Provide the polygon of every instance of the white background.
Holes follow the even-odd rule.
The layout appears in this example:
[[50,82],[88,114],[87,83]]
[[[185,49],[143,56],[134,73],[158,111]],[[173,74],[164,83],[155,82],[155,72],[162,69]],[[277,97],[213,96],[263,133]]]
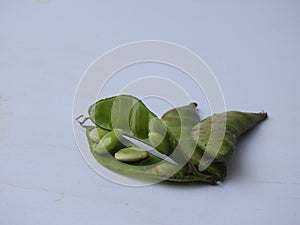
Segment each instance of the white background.
[[[85,1],[31,0],[15,1],[0,1],[0,214],[0,225],[25,224],[152,224],[164,225],[199,224],[299,224],[300,186],[299,120],[300,108],[299,98],[300,30],[299,1],[154,1]],[[225,182],[217,186],[159,184],[146,187],[127,187],[110,182],[95,173],[82,158],[74,140],[72,128],[72,103],[77,85],[83,73],[94,59],[120,44],[145,39],[155,39],[175,42],[192,50],[203,58],[214,72],[222,88],[228,109],[259,111],[263,109],[269,113],[270,118],[240,140],[237,152],[229,162],[228,176]],[[152,105],[154,111],[163,112],[159,106]],[[160,69],[154,68],[156,76]]]

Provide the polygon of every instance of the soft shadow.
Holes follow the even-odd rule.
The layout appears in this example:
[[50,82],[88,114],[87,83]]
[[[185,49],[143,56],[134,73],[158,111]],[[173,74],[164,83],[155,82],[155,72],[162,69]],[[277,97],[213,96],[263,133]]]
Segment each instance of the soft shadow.
[[222,187],[222,184],[225,182],[221,182],[214,185],[212,185],[202,182],[183,182],[181,183],[179,182],[165,181],[158,184],[159,185],[165,187],[177,189],[183,189],[181,190],[192,189],[200,189],[214,187]]
[[[227,177],[224,179],[229,182],[233,180],[243,180],[246,174],[245,172],[245,168],[242,163],[248,159],[245,158],[247,154],[244,153],[244,150],[252,150],[247,146],[251,146],[250,144],[255,138],[258,134],[262,124],[258,124],[253,130],[248,131],[239,138],[234,152],[230,159],[226,162],[227,166]],[[259,148],[259,144],[257,147]]]

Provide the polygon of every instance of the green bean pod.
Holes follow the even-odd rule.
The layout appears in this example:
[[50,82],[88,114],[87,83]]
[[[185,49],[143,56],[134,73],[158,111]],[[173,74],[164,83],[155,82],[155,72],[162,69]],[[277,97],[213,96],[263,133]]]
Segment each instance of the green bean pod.
[[[118,129],[122,129],[125,135],[131,137],[147,144],[152,145],[149,138],[149,132],[156,132],[162,135],[165,139],[164,143],[168,142],[169,136],[166,124],[160,119],[144,105],[142,101],[132,96],[126,95],[119,95],[121,96],[110,97],[112,98],[103,99],[90,106],[88,112],[89,112],[89,116],[93,123],[102,128],[106,130]],[[159,147],[157,150],[164,154],[168,154],[172,152],[172,149],[167,149],[167,145],[162,146],[164,147]]]
[[107,130],[118,129],[122,129],[125,135],[136,138],[143,141],[147,140],[148,136],[149,128],[149,124],[151,120],[157,116],[153,113],[138,99],[132,96],[124,95],[112,97],[111,98],[103,99],[90,106],[88,110],[90,119],[98,126],[102,128]]
[[201,152],[218,161],[224,161],[233,153],[238,137],[255,126],[262,121],[267,118],[267,113],[249,113],[243,112],[231,111],[227,112],[218,114],[211,116],[197,124],[193,129],[192,134],[193,138],[197,143],[197,144]]
[[89,133],[94,127],[90,126],[86,126],[86,134],[91,151],[96,160],[103,166],[117,173],[130,177],[141,179],[146,179],[162,181],[166,180],[176,182],[203,182],[211,184],[215,184],[217,181],[214,176],[207,174],[203,174],[200,176],[195,176],[189,171],[187,169],[175,164],[164,161],[160,158],[148,152],[148,156],[145,158],[138,161],[130,162],[130,164],[127,162],[122,162],[116,159],[109,154],[97,154],[96,150],[98,146],[90,137]]
[[177,150],[172,156],[175,161],[180,162],[184,157],[184,160],[189,160],[193,155],[197,145],[193,141],[191,135],[191,131],[194,125],[198,123],[200,119],[196,109],[197,103],[192,103],[188,105],[172,109],[167,112],[162,116],[162,120],[164,121],[167,126],[168,130],[171,135],[169,141],[172,149]]
[[194,141],[192,137],[192,128],[200,122],[200,118],[198,113],[196,109],[197,103],[191,103],[191,104],[184,106],[172,109],[166,112],[162,117],[163,121],[166,123],[168,128],[172,134],[173,139],[171,139],[172,147],[175,148],[180,140],[181,138],[181,144],[183,151],[188,151],[190,156],[190,160],[197,168],[201,173],[209,174],[212,176],[214,176],[217,181],[221,181],[225,178],[227,173],[227,169],[225,163],[217,163],[213,162],[209,165],[206,165],[201,161],[203,152],[201,151]]
[[162,117],[162,119],[165,123],[169,131],[172,135],[171,139],[170,137],[170,142],[173,148],[175,148],[178,144],[178,142],[191,139],[191,131],[194,126],[201,121],[197,111],[196,110],[197,105],[196,103],[192,103],[190,104],[185,106],[174,108],[166,112]]
[[[233,111],[214,115],[200,122],[200,120],[195,103],[172,109],[165,113],[160,119],[153,113],[138,99],[134,97],[126,95],[122,95],[98,101],[89,108],[89,116],[92,122],[104,131],[99,130],[94,127],[83,126],[87,129],[87,137],[93,154],[97,161],[104,166],[114,171],[127,176],[134,176],[143,177],[180,182],[198,181],[213,184],[224,179],[226,175],[226,166],[224,161],[232,154],[238,137],[248,130],[252,128],[267,117],[267,113],[245,113]],[[170,163],[148,152],[144,152],[138,149],[124,138],[123,134],[143,142],[156,148],[159,152],[168,156],[177,163]],[[105,130],[111,131],[104,135]]]

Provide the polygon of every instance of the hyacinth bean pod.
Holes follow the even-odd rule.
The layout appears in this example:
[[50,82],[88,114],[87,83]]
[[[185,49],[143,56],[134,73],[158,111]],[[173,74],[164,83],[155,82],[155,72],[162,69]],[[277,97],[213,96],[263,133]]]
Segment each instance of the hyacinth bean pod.
[[[202,182],[211,184],[215,184],[217,182],[214,177],[204,174],[200,177],[198,176],[196,177],[187,170],[176,164],[169,163],[158,157],[148,152],[148,157],[145,158],[138,161],[133,162],[129,164],[124,162],[119,161],[110,154],[99,154],[95,151],[97,146],[95,143],[90,137],[90,131],[96,127],[92,126],[85,126],[86,131],[86,135],[88,142],[89,146],[94,157],[98,162],[98,163],[114,172],[130,177],[138,178],[143,179],[153,179],[159,181],[166,180],[176,182]],[[115,149],[116,152],[121,149]],[[178,171],[175,174],[174,171]]]
[[[219,181],[223,181],[227,173],[225,161],[231,155],[234,150],[238,137],[255,126],[267,117],[267,113],[246,113],[234,111],[216,114],[201,121],[195,103],[169,110],[160,119],[145,106],[143,102],[135,97],[127,95],[121,95],[114,97],[103,99],[90,106],[88,110],[89,118],[96,126],[85,126],[87,137],[91,151],[97,161],[103,166],[115,172],[131,177],[173,181],[178,182],[190,182],[194,181],[214,184]],[[134,144],[125,138],[126,136],[142,142],[155,148],[159,152],[166,156],[164,157],[154,155],[147,151],[139,148]]]
[[[197,143],[200,150],[207,155],[218,161],[223,161],[227,159],[234,151],[237,140],[242,134],[251,129],[261,122],[267,118],[267,113],[262,112],[260,113],[251,113],[234,111],[230,111],[224,113],[216,114],[205,119],[196,125],[193,129],[192,134],[193,138]],[[220,131],[222,127],[225,127],[225,131],[224,136]],[[220,143],[221,144],[218,150],[216,146]],[[214,123],[216,127],[212,128],[212,123]]]

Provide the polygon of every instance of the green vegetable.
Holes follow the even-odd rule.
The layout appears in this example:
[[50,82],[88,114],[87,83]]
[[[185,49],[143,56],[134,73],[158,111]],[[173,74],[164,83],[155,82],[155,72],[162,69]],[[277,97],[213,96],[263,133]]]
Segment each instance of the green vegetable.
[[[233,151],[238,137],[267,117],[267,113],[253,113],[231,112],[223,113],[214,115],[202,121],[201,122],[196,108],[198,104],[192,103],[188,105],[172,109],[165,113],[160,119],[152,112],[138,99],[132,96],[122,95],[100,100],[88,108],[89,118],[96,126],[84,126],[83,124],[87,119],[86,117],[80,124],[86,128],[87,137],[92,153],[97,161],[105,167],[113,171],[127,176],[131,176],[143,179],[147,178],[180,182],[188,182],[195,181],[213,184],[223,180],[226,176],[227,171],[225,161]],[[163,159],[137,147],[131,142],[126,139],[126,136],[143,142],[151,146],[164,155],[167,160]]]
[[121,95],[101,100],[90,106],[88,110],[91,121],[98,126],[106,130],[118,129],[122,129],[125,135],[130,137],[134,137],[141,141],[148,143],[149,124],[152,119],[158,117],[153,113],[138,99],[132,96],[125,95]]
[[[204,174],[200,177],[196,177],[187,170],[178,165],[163,161],[164,160],[148,152],[148,157],[139,161],[134,162],[129,164],[120,161],[116,159],[110,154],[98,154],[96,151],[97,146],[90,137],[89,134],[90,131],[96,127],[90,126],[83,126],[86,130],[86,134],[89,145],[92,153],[96,160],[103,166],[113,171],[126,176],[143,179],[165,180],[177,182],[203,182],[213,184],[217,182],[211,175]],[[165,167],[169,168],[163,170]]]
[[[138,99],[132,96],[126,95],[119,95],[121,96],[110,97],[112,98],[103,99],[90,106],[88,110],[89,116],[92,122],[103,129],[108,130],[117,129],[121,129],[125,135],[136,139],[149,145],[152,145],[149,139],[148,133],[152,131],[159,133],[166,138],[165,142],[168,142],[168,135],[166,125]],[[160,147],[156,150],[161,151],[162,154],[166,154],[166,149],[160,148]]]
[[154,131],[150,132],[149,133],[149,138],[150,144],[160,152],[160,153],[168,155],[170,151],[170,146],[168,140],[159,133]]
[[200,120],[199,116],[196,110],[197,105],[198,104],[194,103],[189,104],[189,105],[172,109],[165,113],[162,117],[162,119],[165,123],[168,129],[172,136],[171,135],[170,141],[172,148],[181,147],[185,152],[191,156],[196,147],[196,146],[192,140],[191,131],[192,129]]
[[97,145],[95,149],[95,152],[99,154],[104,154],[108,152],[112,154],[114,154],[116,151],[124,146],[122,143],[122,139],[123,139],[122,135],[123,131],[119,129],[115,129],[111,131],[104,135]]
[[116,153],[115,154],[115,158],[120,161],[127,162],[132,162],[139,161],[148,157],[148,155],[149,155],[147,151],[136,147],[131,147],[129,148],[124,148],[120,150]]
[[181,139],[181,147],[183,151],[188,153],[190,157],[190,161],[196,166],[199,171],[209,174],[213,176],[218,180],[224,180],[227,173],[227,171],[225,163],[220,164],[214,162],[208,166],[206,165],[201,165],[202,153],[198,147],[195,143],[192,138],[191,132],[195,125],[199,123],[200,119],[199,115],[196,109],[197,105],[196,103],[192,103],[188,105],[176,108],[170,110],[165,113],[162,117],[171,133],[173,138],[170,142],[173,144],[173,148],[176,148]]
[[[224,161],[233,153],[238,137],[247,131],[253,128],[260,122],[267,118],[267,113],[249,113],[243,112],[232,111],[223,113],[216,114],[202,121],[196,125],[193,129],[192,135],[198,146],[201,151],[210,157],[218,161]],[[222,128],[226,131],[222,133]],[[215,127],[211,126],[214,122]]]
[[93,141],[98,143],[103,136],[108,132],[100,128],[94,128],[89,134],[90,137]]

